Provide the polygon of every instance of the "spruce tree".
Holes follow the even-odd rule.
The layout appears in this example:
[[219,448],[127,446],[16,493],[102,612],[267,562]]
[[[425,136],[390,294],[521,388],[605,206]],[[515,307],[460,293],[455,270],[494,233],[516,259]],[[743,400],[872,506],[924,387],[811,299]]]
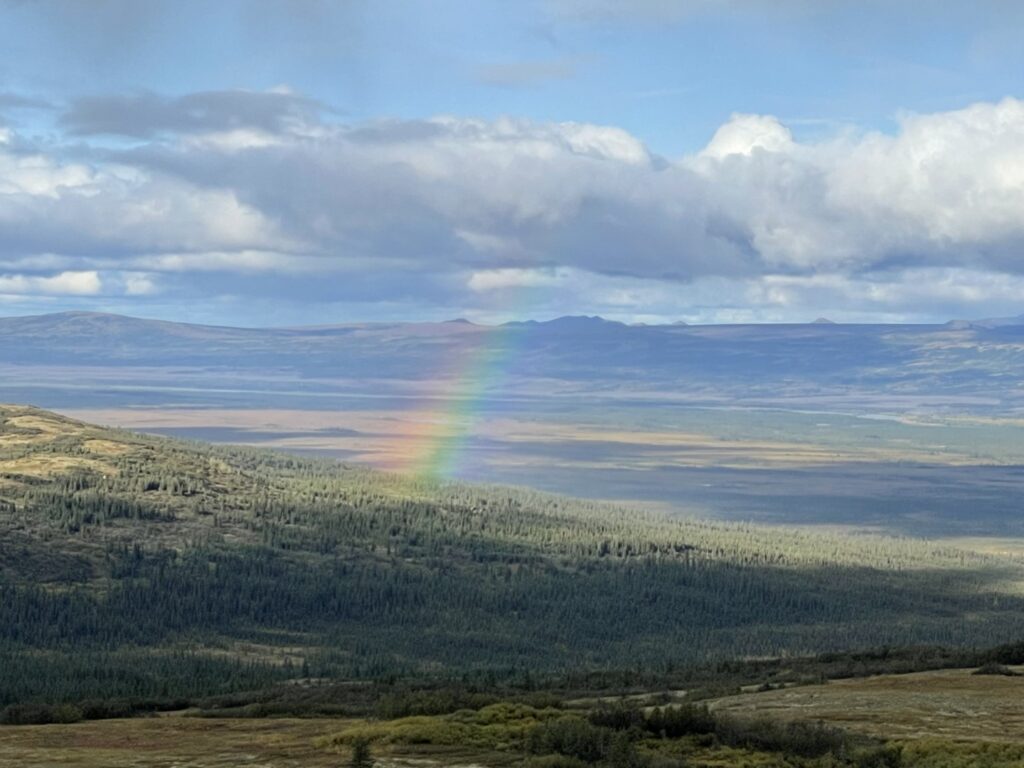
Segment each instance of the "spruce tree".
[[375,764],[371,753],[369,740],[364,738],[360,738],[354,741],[352,748],[352,755],[349,764],[349,768],[372,768]]

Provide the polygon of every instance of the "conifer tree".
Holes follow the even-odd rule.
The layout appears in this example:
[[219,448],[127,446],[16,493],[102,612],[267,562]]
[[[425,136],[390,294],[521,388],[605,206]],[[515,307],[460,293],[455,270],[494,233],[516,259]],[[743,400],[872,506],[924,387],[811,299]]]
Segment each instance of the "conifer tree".
[[360,738],[354,741],[352,748],[352,755],[349,764],[349,768],[373,768],[375,762],[372,756],[369,740],[364,738]]

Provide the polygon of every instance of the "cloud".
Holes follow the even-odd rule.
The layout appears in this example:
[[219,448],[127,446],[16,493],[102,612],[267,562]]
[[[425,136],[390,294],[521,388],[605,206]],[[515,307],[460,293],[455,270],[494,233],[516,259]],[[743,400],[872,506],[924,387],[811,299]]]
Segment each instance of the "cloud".
[[96,259],[114,259],[140,253],[259,249],[269,247],[296,248],[296,244],[281,235],[274,224],[257,211],[241,203],[233,190],[200,186],[129,164],[67,159],[42,150],[8,149],[0,142],[0,261],[41,256],[83,260],[88,267]]
[[769,152],[784,152],[790,149],[793,143],[792,133],[773,116],[734,114],[729,121],[721,126],[700,154],[701,157],[720,159],[733,155],[749,156],[756,150],[763,150]]
[[300,273],[323,273],[335,271],[340,265],[336,262],[321,258],[292,253],[250,250],[233,251],[203,251],[192,253],[167,253],[143,255],[124,260],[133,268],[156,272],[199,273],[214,272],[241,273],[280,272],[295,274]]
[[93,270],[83,272],[62,272],[52,276],[0,275],[0,294],[56,295],[66,295],[85,296],[99,294],[103,288],[99,274]]
[[574,271],[565,268],[547,269],[527,269],[508,268],[504,269],[484,270],[471,273],[466,285],[472,290],[480,293],[510,288],[549,287],[563,286],[574,278]]
[[[765,121],[755,123],[769,132],[757,133],[749,116],[738,116],[721,129],[695,166],[712,183],[721,205],[742,221],[767,269],[805,270],[874,270],[897,266],[930,265],[982,267],[1007,272],[1023,272],[1024,221],[1015,213],[1024,210],[1024,102],[1009,98],[997,103],[981,103],[951,112],[904,116],[895,135],[876,133],[843,136],[817,145],[795,145]],[[743,154],[720,152],[718,143],[723,135],[741,137],[734,150],[756,135],[755,143],[765,144],[767,134],[773,145]]]
[[61,124],[70,134],[82,136],[105,134],[145,139],[166,133],[201,134],[249,131],[270,134],[285,133],[315,122],[325,107],[317,101],[283,90],[257,92],[253,91],[230,90],[192,93],[174,99],[147,92],[131,95],[96,96],[77,99],[61,118]]
[[[168,55],[209,56],[214,45],[228,53],[241,44],[250,56],[285,56],[285,63],[304,60],[319,66],[343,60],[360,38],[365,17],[375,7],[365,0],[225,0],[216,4],[214,13],[206,0],[39,0],[0,0],[0,10],[7,23],[38,36],[54,55],[65,59],[93,77],[135,75],[141,71],[168,68]],[[190,62],[171,61],[172,66],[187,68]],[[214,42],[204,36],[210,31],[220,35]],[[232,80],[241,76],[234,60]]]
[[152,276],[142,273],[136,273],[126,272],[119,275],[121,285],[121,289],[124,295],[133,297],[144,296],[148,296],[158,292],[158,287]]
[[54,106],[45,100],[12,92],[0,92],[0,111],[19,109],[50,109]]
[[[95,274],[106,291],[140,297],[160,293],[161,300],[233,297],[296,303],[314,313],[316,303],[373,302],[441,307],[479,317],[500,292],[538,310],[603,311],[618,317],[777,318],[825,315],[930,318],[990,313],[987,299],[1009,310],[1024,302],[1024,102],[1010,98],[945,112],[903,115],[894,133],[844,131],[820,142],[799,142],[775,116],[738,114],[723,123],[698,154],[674,159],[660,158],[629,132],[615,126],[459,117],[346,123],[295,93],[212,92],[172,98],[140,95],[73,104],[64,119],[68,140],[33,148],[14,134],[0,149],[0,268],[26,289],[65,274]],[[92,143],[95,132],[132,137],[131,145]]]

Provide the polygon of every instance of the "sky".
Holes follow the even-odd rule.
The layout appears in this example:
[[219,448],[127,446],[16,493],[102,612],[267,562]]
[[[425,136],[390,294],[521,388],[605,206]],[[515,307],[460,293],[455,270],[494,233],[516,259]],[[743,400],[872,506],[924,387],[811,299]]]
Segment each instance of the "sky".
[[487,323],[591,313],[626,322],[806,322],[822,316],[841,322],[928,322],[1024,314],[1024,4],[1011,0],[928,2],[924,0],[519,0],[222,0],[0,0],[0,316],[83,310],[231,325],[292,325],[371,321],[433,321],[460,317]]

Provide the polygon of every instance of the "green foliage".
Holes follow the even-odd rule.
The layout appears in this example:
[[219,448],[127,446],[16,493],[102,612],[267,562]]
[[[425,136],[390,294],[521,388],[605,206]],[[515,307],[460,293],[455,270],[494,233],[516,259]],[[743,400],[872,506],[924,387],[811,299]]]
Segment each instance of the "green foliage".
[[18,705],[9,705],[0,711],[0,724],[7,725],[31,725],[64,724],[79,722],[83,716],[82,710],[68,704],[53,705],[37,704],[20,704]]
[[904,767],[903,750],[899,745],[886,745],[860,750],[854,754],[852,762],[854,768],[900,768]]
[[987,662],[972,673],[975,675],[979,675],[1015,677],[1021,676],[1021,673],[1006,666],[995,662]]
[[746,721],[729,718],[717,718],[715,733],[718,740],[725,745],[758,751],[779,752],[806,757],[814,757],[845,752],[848,745],[848,736],[838,729],[819,724],[795,721],[783,723],[765,719]]
[[657,708],[648,712],[644,715],[643,727],[652,734],[664,738],[678,738],[683,736],[707,734],[716,732],[718,725],[715,718],[706,707],[689,705],[682,705]]
[[985,655],[985,661],[1003,665],[1019,665],[1024,664],[1024,641],[1002,645],[991,650]]
[[[843,536],[679,520],[528,491],[450,484],[341,467],[337,464],[238,448],[214,448],[94,428],[37,411],[0,409],[0,453],[0,546],[0,706],[22,701],[77,702],[87,699],[199,697],[266,687],[286,678],[385,680],[433,675],[515,680],[525,690],[554,675],[612,687],[731,657],[766,657],[871,644],[978,644],[1024,636],[1024,597],[1005,586],[1024,577],[1019,564],[907,540]],[[460,701],[381,702],[383,714],[428,714],[487,703],[469,696]],[[845,660],[852,675],[895,659]],[[249,658],[237,649],[251,645],[261,648]],[[172,670],[175,653],[188,661]]]
[[555,754],[539,756],[529,757],[521,763],[522,768],[585,768],[586,763],[576,758]]
[[582,762],[592,764],[603,760],[610,752],[614,733],[611,729],[595,726],[581,717],[564,717],[544,724],[532,730],[528,737],[527,748],[530,753],[541,755],[556,754],[576,759]]
[[184,708],[190,700],[228,691],[265,688],[294,675],[293,671],[270,665],[216,657],[184,651],[169,652],[127,648],[114,651],[54,652],[41,653],[0,647],[0,707],[13,703],[78,703],[87,719],[101,719],[120,715],[103,713],[108,706],[117,712],[128,710],[132,713]]
[[447,714],[465,709],[474,710],[497,703],[499,699],[496,694],[481,692],[473,693],[463,690],[449,688],[438,690],[405,691],[394,693],[386,693],[377,701],[376,712],[381,718],[389,720],[418,715],[436,715]]
[[352,744],[352,752],[349,764],[349,768],[372,768],[375,764],[371,751],[370,742],[366,739],[355,739]]
[[478,711],[465,710],[443,716],[413,716],[390,721],[367,722],[350,728],[325,740],[325,744],[351,745],[360,740],[376,743],[399,745],[461,746],[489,750],[519,748],[537,725],[565,716],[559,710],[539,710],[526,705],[502,702],[485,707]]
[[959,742],[947,741],[931,738],[921,738],[901,744],[902,764],[903,768],[1017,768],[1024,763],[1024,745],[1016,743],[980,742]]

